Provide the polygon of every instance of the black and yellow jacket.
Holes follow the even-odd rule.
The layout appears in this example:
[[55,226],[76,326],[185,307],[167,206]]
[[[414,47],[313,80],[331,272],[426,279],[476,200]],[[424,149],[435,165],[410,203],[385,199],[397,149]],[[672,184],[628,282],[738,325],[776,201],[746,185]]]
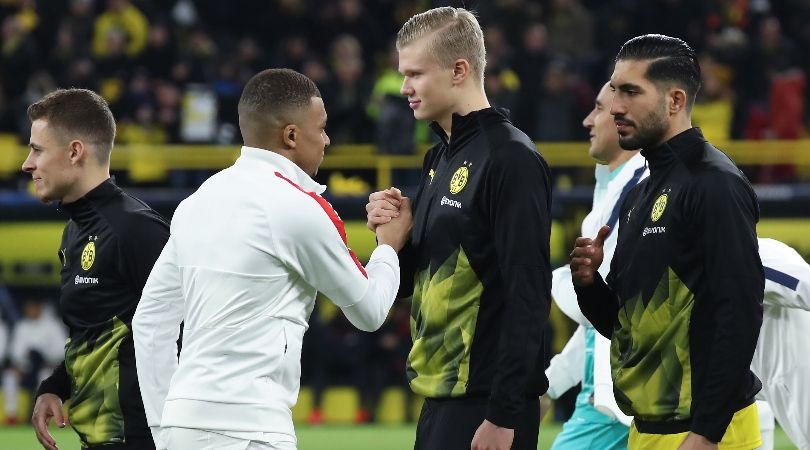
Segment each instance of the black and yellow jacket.
[[75,202],[59,206],[71,218],[64,229],[59,255],[62,264],[60,306],[62,316],[69,329],[64,362],[41,384],[37,394],[52,393],[69,402],[69,422],[78,434],[84,447],[117,444],[116,449],[136,441],[154,445],[147,425],[137,378],[133,342],[130,325],[145,283],[153,266],[169,237],[169,224],[158,214],[141,201],[125,193],[109,179]]
[[414,222],[410,245],[402,253],[403,283],[414,284],[401,287],[400,296],[412,295],[412,327],[413,346],[408,358],[407,375],[413,391],[428,397],[489,396],[487,419],[499,426],[513,428],[527,398],[535,398],[547,390],[548,382],[544,373],[543,329],[548,317],[550,302],[549,238],[550,234],[550,184],[548,167],[529,138],[511,124],[501,112],[488,108],[463,116],[453,115],[450,138],[437,123],[431,125],[442,141],[425,156],[420,188],[414,200]]
[[755,228],[759,213],[757,198],[749,182],[728,157],[707,142],[698,128],[691,128],[658,147],[642,150],[652,173],[630,193],[621,208],[619,236],[606,285],[599,277],[591,287],[577,290],[581,310],[601,334],[611,338],[611,364],[616,400],[623,412],[634,417],[640,432],[663,434],[691,431],[718,443],[736,412],[751,403],[762,385],[749,369],[762,323],[764,278]]

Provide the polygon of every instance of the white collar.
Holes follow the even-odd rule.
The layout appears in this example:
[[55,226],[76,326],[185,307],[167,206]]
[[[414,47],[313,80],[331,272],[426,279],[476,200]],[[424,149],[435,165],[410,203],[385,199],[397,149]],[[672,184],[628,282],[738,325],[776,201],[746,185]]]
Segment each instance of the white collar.
[[644,166],[645,162],[643,155],[639,152],[637,154],[623,163],[612,171],[609,168],[607,164],[596,164],[595,173],[595,177],[598,185],[607,185],[615,180],[615,181],[623,186],[633,175],[638,168]]
[[311,191],[321,195],[327,187],[316,182],[298,166],[290,160],[279,154],[270,150],[246,146],[242,146],[240,160],[245,160],[246,163],[252,163],[258,161],[272,166],[275,170],[305,191]]

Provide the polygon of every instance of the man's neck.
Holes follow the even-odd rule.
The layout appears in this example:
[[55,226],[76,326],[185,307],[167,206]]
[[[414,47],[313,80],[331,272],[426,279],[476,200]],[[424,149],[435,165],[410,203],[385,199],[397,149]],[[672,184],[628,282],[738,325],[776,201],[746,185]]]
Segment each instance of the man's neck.
[[461,116],[465,116],[472,112],[488,108],[491,106],[482,88],[472,88],[462,91],[458,96],[458,101],[450,110],[445,117],[438,120],[439,125],[444,129],[448,137],[451,135],[452,121],[452,115],[457,114]]
[[89,192],[97,187],[105,181],[110,178],[109,169],[97,171],[89,172],[79,179],[76,184],[74,189],[61,200],[65,203],[72,203],[85,196]]
[[692,128],[691,119],[688,115],[684,115],[674,118],[668,132],[664,136],[663,140],[655,146],[661,145],[667,142],[674,137],[691,128]]

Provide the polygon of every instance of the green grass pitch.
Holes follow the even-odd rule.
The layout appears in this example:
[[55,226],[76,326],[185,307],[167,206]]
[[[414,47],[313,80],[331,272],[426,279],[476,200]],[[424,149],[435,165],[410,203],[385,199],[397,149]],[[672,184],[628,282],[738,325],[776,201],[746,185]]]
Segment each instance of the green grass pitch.
[[[415,425],[392,426],[372,425],[362,425],[360,426],[300,426],[296,428],[299,441],[298,450],[412,450],[415,430]],[[36,440],[32,427],[27,426],[0,427],[0,450],[38,450],[43,449]],[[52,427],[52,432],[55,436],[60,450],[80,450],[76,435],[69,429],[61,430]],[[561,430],[561,425],[544,423],[541,427],[539,450],[548,450],[554,438]],[[781,429],[777,428],[775,435],[775,450],[796,450]]]

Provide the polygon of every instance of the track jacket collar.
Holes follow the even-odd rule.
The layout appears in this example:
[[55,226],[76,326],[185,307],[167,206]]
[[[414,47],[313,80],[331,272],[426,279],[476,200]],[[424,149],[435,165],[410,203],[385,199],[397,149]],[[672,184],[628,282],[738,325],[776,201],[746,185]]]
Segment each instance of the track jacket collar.
[[108,200],[120,194],[121,190],[114,182],[112,178],[109,178],[100,184],[75,201],[70,203],[59,203],[58,209],[62,210],[72,219],[78,222],[85,218],[92,217],[95,206],[105,203]]
[[316,182],[298,166],[288,159],[272,151],[253,147],[243,146],[241,149],[241,155],[237,161],[237,164],[264,164],[269,166],[270,174],[274,172],[278,172],[299,186],[305,191],[312,191],[321,195],[327,187]]
[[431,122],[430,127],[441,140],[442,144],[449,148],[448,154],[452,154],[454,150],[463,147],[466,142],[472,137],[479,128],[478,123],[484,120],[490,119],[503,120],[508,121],[508,111],[502,108],[489,107],[483,109],[471,112],[464,116],[454,113],[452,114],[451,129],[451,133],[449,137],[441,126],[436,122]]
[[704,145],[707,141],[699,128],[693,127],[673,137],[666,142],[656,147],[641,150],[641,153],[648,161],[652,173],[670,166],[678,161],[685,164],[689,164],[701,158],[703,153]]

